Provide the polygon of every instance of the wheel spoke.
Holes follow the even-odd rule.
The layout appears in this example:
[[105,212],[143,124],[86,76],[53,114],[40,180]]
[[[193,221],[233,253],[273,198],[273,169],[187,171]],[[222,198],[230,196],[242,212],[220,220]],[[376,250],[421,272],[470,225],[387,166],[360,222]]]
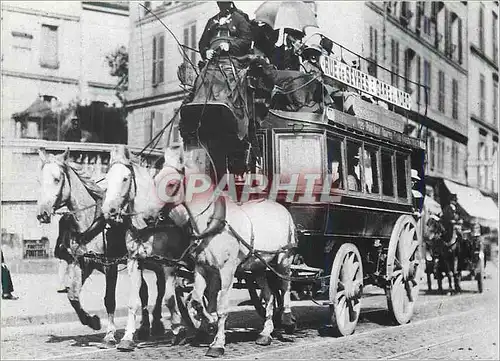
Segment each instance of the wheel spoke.
[[342,296],[343,297],[345,301],[346,295],[344,290],[341,291],[337,292],[336,296],[334,297],[336,297],[337,305],[339,305],[341,301]]
[[337,286],[337,291],[343,291],[345,290],[345,286],[343,282],[339,280]]
[[404,281],[404,285],[406,292],[407,300],[408,298],[409,302],[413,302],[413,296],[412,291],[413,287],[410,284],[411,281]]
[[353,266],[354,258],[354,254],[350,252],[349,256],[348,256],[344,266],[346,268],[346,272],[345,277],[346,275],[346,281],[348,281],[352,280]]
[[351,280],[355,280],[357,275],[360,268],[360,263],[358,262],[354,262],[353,264],[353,268],[351,274]]
[[413,257],[415,253],[419,246],[419,242],[417,241],[413,241],[410,246],[409,251],[407,254],[409,260]]
[[346,315],[346,298],[343,298],[341,302],[337,305],[337,310],[336,310],[338,318],[337,316],[337,318],[340,323],[345,322]]
[[350,299],[352,300],[348,300],[347,304],[348,306],[348,318],[349,322],[354,322],[356,319],[357,315],[355,309],[354,303],[354,299]]

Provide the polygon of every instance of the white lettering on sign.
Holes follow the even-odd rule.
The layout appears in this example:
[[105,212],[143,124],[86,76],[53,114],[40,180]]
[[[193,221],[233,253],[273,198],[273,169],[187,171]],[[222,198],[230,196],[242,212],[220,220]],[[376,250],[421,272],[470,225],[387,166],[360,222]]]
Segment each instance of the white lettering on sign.
[[374,77],[358,70],[331,57],[322,55],[320,59],[320,65],[325,75],[340,82],[374,96],[380,99],[406,109],[411,110],[411,98],[410,94],[405,92]]

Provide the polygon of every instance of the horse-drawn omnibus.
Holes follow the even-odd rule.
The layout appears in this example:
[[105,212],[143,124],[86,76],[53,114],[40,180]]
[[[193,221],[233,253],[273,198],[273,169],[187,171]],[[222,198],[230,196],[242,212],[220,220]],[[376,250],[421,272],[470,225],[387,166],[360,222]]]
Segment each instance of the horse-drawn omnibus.
[[[409,121],[400,113],[411,110],[411,95],[346,63],[339,44],[339,52],[332,52],[332,41],[328,39],[319,43],[315,57],[309,59],[312,71],[276,70],[258,58],[246,70],[236,71],[231,55],[226,68],[219,65],[216,54],[202,70],[196,82],[211,89],[215,76],[207,76],[208,71],[223,73],[221,77],[239,99],[238,106],[249,123],[242,123],[228,103],[210,99],[201,99],[195,91],[180,107],[181,127],[193,131],[198,148],[191,143],[183,150],[166,148],[163,168],[153,181],[123,149],[114,153],[108,173],[108,188],[102,210],[106,219],[119,219],[123,212],[137,221],[149,207],[162,207],[163,216],[144,232],[136,230],[145,219],[132,224],[127,243],[129,251],[129,273],[135,281],[140,281],[138,259],[174,264],[177,280],[175,292],[180,313],[197,328],[203,316],[218,329],[207,355],[220,357],[224,351],[224,327],[227,311],[228,287],[247,288],[257,311],[267,319],[256,343],[267,345],[271,342],[273,301],[282,315],[282,325],[291,332],[296,325],[290,309],[290,283],[297,289],[303,286],[321,286],[328,294],[333,330],[337,336],[346,336],[353,332],[360,316],[363,286],[370,284],[383,288],[386,292],[390,315],[398,325],[410,322],[418,295],[421,270],[421,234],[418,222],[422,202],[417,202],[411,188],[424,188],[413,184],[411,175],[414,171],[423,186],[425,153],[423,140],[409,136]],[[209,175],[217,182],[224,180],[220,173],[230,174],[234,153],[245,154],[246,175],[234,177],[237,199],[229,200],[219,196],[214,200],[203,199],[197,204],[186,196],[193,193],[191,173]],[[134,282],[136,290],[131,293],[129,319],[123,349],[130,349],[139,302],[139,282]],[[150,193],[154,183],[168,194],[185,195],[187,199],[167,202],[166,207],[157,203]],[[268,98],[255,80],[266,71],[273,77],[274,90]],[[169,250],[174,242],[173,228],[185,227],[176,235],[179,245],[174,257]],[[257,111],[257,105],[268,102],[267,112]],[[163,229],[157,225],[168,218],[171,222]],[[230,181],[221,190],[231,194]],[[255,151],[253,140],[254,134],[260,151]],[[192,255],[191,262],[185,262],[187,253]],[[233,145],[239,152],[230,153]],[[250,198],[263,198],[253,203]]]
[[[312,112],[303,107],[299,110],[286,110],[271,108],[256,132],[261,151],[254,171],[265,177],[267,186],[257,183],[258,197],[272,197],[285,206],[291,214],[299,233],[298,257],[294,269],[293,288],[300,289],[307,285],[317,290],[323,284],[323,292],[327,288],[333,329],[337,335],[348,335],[353,332],[359,318],[363,286],[370,284],[382,287],[386,292],[390,315],[398,325],[409,322],[418,296],[421,266],[421,229],[412,193],[411,170],[417,171],[423,187],[425,152],[425,142],[404,132],[409,120],[400,114],[411,109],[410,95],[323,52],[319,60],[322,78],[333,81],[340,91],[340,103],[352,95],[358,111],[347,110],[345,106],[322,106]],[[248,287],[257,311],[264,315],[256,284],[240,281],[234,287]],[[203,114],[209,113],[212,105],[205,102],[201,104],[183,104],[185,108],[201,109],[198,113],[203,131]],[[254,86],[253,115],[257,103]],[[364,101],[361,97],[370,97],[374,103]],[[184,113],[192,116],[197,113],[191,110]],[[214,119],[210,131],[217,126]],[[387,108],[404,110],[398,113]],[[339,45],[341,54],[347,50]],[[219,103],[213,107],[225,107]],[[238,186],[244,189],[245,183]]]
[[[306,265],[322,270],[322,275],[330,275],[329,299],[332,306],[332,324],[341,335],[351,334],[359,317],[362,285],[373,284],[386,289],[389,310],[395,321],[402,324],[410,320],[418,293],[418,269],[421,257],[419,232],[413,208],[410,175],[411,167],[422,169],[424,147],[420,141],[372,122],[349,115],[334,109],[328,109],[326,118],[319,114],[286,112],[271,110],[259,133],[263,149],[263,173],[269,176],[277,174],[285,181],[290,181],[290,175],[306,170],[322,176],[317,178],[312,200],[300,200],[300,190],[292,200],[281,199],[291,213],[300,232],[299,252]],[[327,187],[323,180],[329,179]]]

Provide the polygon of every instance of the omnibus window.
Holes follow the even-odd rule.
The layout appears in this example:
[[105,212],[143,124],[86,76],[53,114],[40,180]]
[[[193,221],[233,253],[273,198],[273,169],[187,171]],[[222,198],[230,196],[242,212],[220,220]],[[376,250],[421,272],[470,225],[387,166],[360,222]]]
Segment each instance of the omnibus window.
[[348,190],[357,191],[361,191],[361,170],[360,166],[361,148],[361,144],[347,141],[347,186]]
[[396,163],[397,181],[397,185],[398,197],[407,199],[406,198],[408,197],[407,188],[407,183],[406,160],[406,156],[397,153],[396,158]]
[[382,167],[382,191],[384,195],[389,196],[394,196],[393,174],[392,167],[392,154],[386,151],[382,151],[381,157]]
[[377,148],[369,146],[365,146],[363,160],[364,158],[364,177],[365,189],[367,193],[379,193],[378,174],[377,154],[378,150]]
[[344,189],[343,182],[342,159],[342,142],[340,139],[332,138],[327,138],[328,168],[328,172],[332,177],[332,188],[339,189]]
[[321,175],[323,172],[323,163],[324,161],[322,149],[323,143],[323,135],[315,134],[294,135],[286,134],[280,134],[278,137],[278,145],[279,157],[277,170],[281,177],[282,181],[288,182],[293,174],[301,175],[310,174],[317,174]]

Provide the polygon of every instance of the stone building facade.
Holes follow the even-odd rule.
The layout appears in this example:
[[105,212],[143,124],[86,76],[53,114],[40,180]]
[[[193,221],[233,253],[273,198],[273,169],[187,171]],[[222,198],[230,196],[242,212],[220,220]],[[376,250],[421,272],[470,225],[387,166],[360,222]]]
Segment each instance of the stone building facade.
[[128,4],[117,2],[63,1],[26,2],[12,1],[3,1],[1,5],[2,21],[1,39],[2,43],[2,93],[1,97],[2,109],[2,138],[15,137],[16,132],[12,114],[26,110],[40,95],[48,99],[56,98],[58,105],[63,106],[78,99],[88,102],[95,101],[103,101],[110,105],[121,102],[115,95],[117,80],[109,74],[109,68],[105,56],[119,47],[128,45]]
[[[327,36],[347,49],[368,59],[360,65],[377,63],[376,76],[412,94],[413,110],[406,115],[411,119],[422,122],[427,128],[427,175],[431,185],[435,183],[432,179],[447,178],[465,184],[466,178],[468,105],[466,88],[468,83],[467,19],[468,7],[464,2],[329,2],[309,2],[316,13],[320,29]],[[185,94],[179,87],[177,76],[177,67],[183,60],[175,40],[166,28],[149,12],[138,6],[130,9],[131,32],[130,45],[130,89],[128,95],[130,101],[129,138],[134,145],[144,145],[169,121]],[[206,22],[218,10],[214,1],[189,3],[170,1],[153,1],[146,4],[168,27],[175,35],[180,43],[196,48]],[[234,3],[252,18],[261,1],[236,2]],[[392,75],[390,71],[427,86],[430,92],[427,97],[428,104],[425,108],[425,90],[412,83],[405,84],[403,78]],[[175,125],[172,131],[167,130],[162,144],[166,144],[168,137],[179,138]],[[187,50],[187,54],[196,64],[200,55]],[[410,121],[413,125],[413,131],[418,131],[416,123]],[[157,42],[162,45],[155,51]],[[368,72],[375,70],[364,68]]]
[[468,2],[468,17],[469,39],[467,46],[470,61],[468,87],[469,106],[468,153],[468,177],[469,185],[479,189],[487,194],[491,194],[496,198],[498,194],[498,126],[499,120],[498,59],[499,25],[498,21],[499,1],[482,1],[480,2]]
[[[111,144],[75,143],[41,140],[39,123],[33,122],[34,127],[28,129],[28,137],[22,137],[12,117],[14,113],[22,112],[39,98],[57,108],[78,99],[88,102],[99,101],[118,105],[120,101],[115,95],[118,79],[111,76],[105,56],[119,47],[128,45],[128,3],[116,2],[63,1],[27,2],[15,1],[1,1],[1,40],[2,46],[1,53],[1,126],[2,147],[1,152],[1,223],[3,251],[9,259],[31,255],[37,256],[51,255],[57,238],[57,217],[48,225],[40,225],[36,219],[39,190],[40,159],[37,152],[40,146],[52,153],[59,153],[70,147],[77,162],[97,180],[101,178],[106,170]],[[47,245],[40,241],[44,236],[48,239]]]

